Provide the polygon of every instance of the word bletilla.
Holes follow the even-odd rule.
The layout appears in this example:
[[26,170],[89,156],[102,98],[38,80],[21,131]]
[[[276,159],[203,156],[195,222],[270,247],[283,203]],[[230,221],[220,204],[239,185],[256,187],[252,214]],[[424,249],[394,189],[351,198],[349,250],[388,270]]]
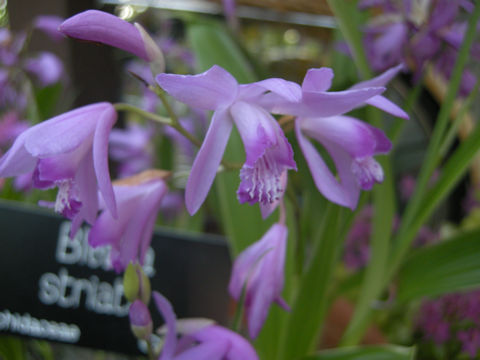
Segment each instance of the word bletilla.
[[[94,274],[87,279],[83,278],[79,279],[69,275],[67,268],[62,265],[57,274],[49,272],[42,275],[39,281],[39,291],[38,295],[41,302],[46,305],[57,305],[63,308],[79,308],[84,299],[85,308],[90,311],[101,314],[115,315],[121,317],[128,314],[129,304],[123,296],[123,283],[121,277],[116,277],[112,284],[101,280]],[[88,244],[88,229],[79,229],[74,239],[69,239],[70,222],[63,222],[60,227],[55,256],[58,263],[65,265],[74,265],[85,266],[91,269],[100,269],[111,272],[110,257],[110,247],[91,248]],[[154,250],[150,247],[146,256],[144,268],[146,275],[150,277],[154,275]]]

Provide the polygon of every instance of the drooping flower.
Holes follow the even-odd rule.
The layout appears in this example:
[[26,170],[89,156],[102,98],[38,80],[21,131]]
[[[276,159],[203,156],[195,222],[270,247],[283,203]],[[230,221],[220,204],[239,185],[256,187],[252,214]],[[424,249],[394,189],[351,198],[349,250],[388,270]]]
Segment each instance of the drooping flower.
[[71,17],[64,21],[59,27],[59,31],[68,36],[76,39],[90,41],[108,45],[118,48],[131,53],[150,63],[156,63],[160,73],[164,67],[164,59],[161,51],[156,44],[144,29],[138,24],[133,25],[128,22],[108,13],[96,10],[88,10]]
[[283,173],[290,169],[296,169],[291,147],[276,120],[265,110],[254,102],[260,91],[267,91],[268,83],[258,83],[252,87],[238,84],[231,74],[218,65],[201,74],[193,76],[166,74],[158,75],[157,80],[161,87],[178,100],[198,109],[215,110],[204,141],[195,159],[186,187],[186,205],[190,214],[195,214],[205,199],[213,182],[224,152],[234,122],[239,131],[245,147],[246,160],[240,172],[241,182],[237,193],[239,202],[253,204],[257,202],[262,206],[270,204],[282,197],[284,190],[280,180]]
[[113,268],[120,273],[131,262],[143,264],[145,256],[150,244],[157,215],[163,198],[167,191],[167,187],[163,179],[165,172],[149,170],[135,176],[115,182],[113,189],[117,203],[118,217],[114,217],[106,208],[104,204],[100,206],[103,211],[98,217],[89,233],[89,244],[94,247],[111,245],[110,258]]
[[[385,88],[383,87],[402,67],[398,66],[373,79],[359,83],[344,92],[328,92],[333,78],[333,71],[327,68],[311,69],[307,72],[301,87],[295,90],[291,85],[291,90],[301,94],[296,101],[286,101],[271,93],[265,95],[261,102],[274,112],[297,116],[295,126],[297,138],[318,189],[327,199],[340,205],[355,209],[361,189],[370,190],[375,182],[383,181],[383,171],[378,162],[374,159],[375,155],[388,153],[392,144],[382,131],[359,120],[342,114],[360,106],[369,104],[399,117],[408,118],[407,114],[396,105],[381,95]],[[333,160],[339,179],[332,173],[318,151],[309,141],[306,136],[314,139],[321,143]]]
[[250,343],[238,334],[226,328],[205,321],[183,320],[181,332],[184,336],[177,340],[177,333],[180,327],[175,314],[171,305],[167,299],[157,292],[153,292],[153,296],[158,309],[165,320],[166,326],[166,336],[159,360],[258,360],[258,357]]
[[116,205],[108,168],[108,139],[109,133],[117,118],[116,111],[110,103],[97,103],[73,110],[36,125],[23,132],[18,136],[10,149],[0,160],[0,177],[7,177],[16,176],[33,171],[33,186],[40,189],[59,187],[56,201],[52,206],[58,212],[72,220],[71,237],[75,234],[84,219],[92,225],[95,221],[98,209],[97,187],[101,194],[103,200],[111,214],[116,218]]
[[251,338],[256,338],[259,333],[268,314],[269,309],[272,303],[275,302],[287,311],[289,307],[281,295],[284,284],[284,267],[288,229],[284,224],[276,223],[270,229],[261,239],[244,250],[237,258],[234,263],[229,285],[229,292],[232,297],[238,301],[245,290],[245,305],[248,322],[249,334]]

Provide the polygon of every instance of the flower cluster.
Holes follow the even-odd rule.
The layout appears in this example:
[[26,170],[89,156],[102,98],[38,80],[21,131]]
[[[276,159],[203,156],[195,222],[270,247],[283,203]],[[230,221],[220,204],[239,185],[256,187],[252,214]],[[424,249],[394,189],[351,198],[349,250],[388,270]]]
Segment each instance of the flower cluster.
[[[455,344],[455,348],[466,354],[472,359],[477,358],[480,348],[480,291],[476,290],[471,292],[451,294],[443,296],[437,299],[425,301],[422,305],[416,325],[419,336],[437,345]],[[452,358],[459,354],[452,353],[447,355]]]
[[[437,71],[448,79],[451,75],[459,47],[462,43],[467,24],[462,18],[462,12],[470,12],[473,8],[473,3],[467,0],[441,0],[437,1],[429,0],[423,1],[411,0],[390,0],[380,1],[365,0],[358,2],[361,9],[373,8],[377,9],[376,15],[366,27],[364,33],[364,43],[369,61],[373,69],[377,71],[382,71],[398,63],[406,63],[418,79],[424,70],[427,63],[432,63]],[[466,95],[472,91],[476,81],[474,74],[468,70],[464,70],[460,91],[461,95]],[[480,58],[480,44],[475,44],[472,49],[472,54],[476,59]]]
[[[273,301],[288,310],[288,306],[282,297],[284,280],[283,276],[288,232],[285,223],[285,212],[282,200],[286,190],[288,170],[297,170],[293,149],[276,115],[285,115],[294,122],[295,134],[318,190],[330,201],[351,209],[356,208],[361,190],[369,190],[384,179],[383,171],[375,156],[388,153],[392,145],[383,131],[347,114],[358,107],[371,105],[400,118],[409,118],[405,112],[382,95],[388,82],[402,69],[402,65],[395,66],[374,79],[362,82],[344,91],[329,91],[334,74],[330,68],[309,69],[301,85],[278,78],[272,78],[248,84],[240,84],[228,71],[217,65],[198,75],[180,75],[164,73],[164,57],[158,46],[140,25],[128,23],[112,15],[97,11],[87,11],[68,19],[60,25],[59,30],[70,37],[110,45],[132,53],[148,63],[155,76],[158,93],[163,96],[162,90],[198,111],[214,111],[207,132],[193,163],[185,189],[186,208],[192,215],[198,211],[205,200],[219,170],[233,127],[238,130],[245,149],[245,160],[239,172],[240,183],[237,192],[239,203],[259,204],[264,218],[280,206],[280,219],[260,240],[245,249],[235,262],[229,287],[230,293],[237,301],[244,297],[250,337],[258,336]],[[53,203],[40,202],[72,220],[72,237],[84,220],[92,226],[89,236],[90,246],[111,246],[111,262],[116,271],[123,271],[130,262],[142,263],[149,245],[157,215],[166,192],[165,172],[149,171],[112,183],[108,166],[109,142],[111,146],[110,153],[119,160],[134,159],[135,163],[121,175],[131,175],[151,165],[151,159],[144,145],[152,134],[132,125],[123,132],[112,129],[117,119],[115,105],[104,102],[78,108],[31,127],[18,136],[10,149],[0,160],[0,178],[33,172],[33,186],[40,189],[58,188],[57,200]],[[177,341],[176,320],[170,303],[156,292],[154,299],[167,324],[167,335],[160,359],[258,359],[249,343],[237,334],[215,325],[185,331],[185,336]],[[145,306],[134,302],[130,316],[133,326],[150,326],[151,319]],[[166,119],[151,113],[154,118],[192,137],[186,124],[177,118]],[[326,160],[311,140],[317,141],[331,158]]]

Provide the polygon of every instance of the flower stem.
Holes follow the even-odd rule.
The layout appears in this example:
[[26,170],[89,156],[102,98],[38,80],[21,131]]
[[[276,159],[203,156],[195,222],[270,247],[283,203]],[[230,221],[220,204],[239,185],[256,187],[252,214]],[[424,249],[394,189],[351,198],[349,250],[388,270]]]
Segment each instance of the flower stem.
[[165,125],[173,126],[173,121],[169,118],[163,117],[153,113],[145,111],[139,108],[129,104],[125,103],[117,103],[113,105],[116,110],[119,111],[126,111],[135,113],[155,122]]

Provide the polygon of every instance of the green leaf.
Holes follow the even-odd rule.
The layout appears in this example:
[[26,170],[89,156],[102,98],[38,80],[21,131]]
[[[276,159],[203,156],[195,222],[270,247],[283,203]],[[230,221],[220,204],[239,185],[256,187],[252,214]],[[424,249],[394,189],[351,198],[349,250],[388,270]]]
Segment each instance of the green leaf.
[[236,78],[239,83],[247,83],[256,81],[257,78],[252,67],[247,58],[229,34],[226,28],[217,22],[206,22],[189,24],[187,30],[187,38],[189,43],[195,54],[195,58],[197,63],[197,71],[202,72],[216,64],[222,67],[231,73]]
[[22,340],[15,337],[9,336],[2,336],[0,339],[0,359],[4,359],[21,360],[26,359],[25,350],[25,346]]
[[300,360],[413,360],[415,357],[415,348],[411,347],[405,347],[393,345],[380,345],[376,346],[349,347],[326,350],[319,352],[315,355],[305,357]]
[[478,259],[480,258],[480,228],[475,230],[457,235],[450,239],[429,247],[420,250],[407,259],[399,272],[399,279],[397,293],[398,301],[407,301],[424,296],[434,296],[480,286],[480,263]]
[[63,89],[61,82],[45,87],[35,90],[35,97],[37,106],[37,110],[41,121],[54,116],[56,107],[59,99]]
[[328,292],[335,267],[342,244],[338,235],[340,218],[343,213],[339,206],[330,203],[327,212],[324,216],[318,235],[315,239],[312,261],[301,277],[296,298],[291,311],[283,338],[283,348],[280,353],[284,360],[296,359],[314,349],[321,331],[328,308],[329,300]]

